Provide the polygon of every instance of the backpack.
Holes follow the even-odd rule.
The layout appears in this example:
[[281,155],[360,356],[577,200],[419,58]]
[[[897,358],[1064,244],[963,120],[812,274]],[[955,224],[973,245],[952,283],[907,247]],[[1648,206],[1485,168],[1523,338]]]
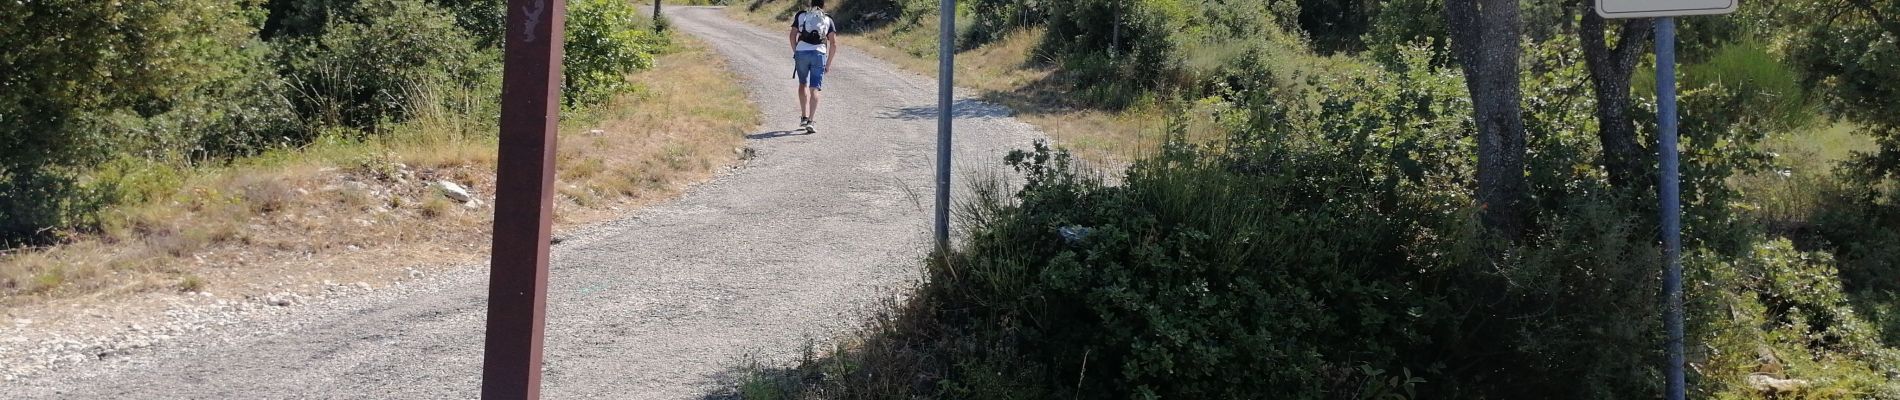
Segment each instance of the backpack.
[[829,17],[823,11],[814,8],[810,10],[800,12],[794,16],[794,26],[799,32],[798,41],[814,45],[824,45],[827,37],[831,32],[832,28]]

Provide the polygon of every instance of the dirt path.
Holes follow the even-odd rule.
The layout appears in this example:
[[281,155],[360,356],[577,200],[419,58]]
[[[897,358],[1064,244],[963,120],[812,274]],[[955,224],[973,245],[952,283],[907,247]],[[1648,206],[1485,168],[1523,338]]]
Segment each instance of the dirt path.
[[[747,140],[758,155],[743,168],[689,191],[680,198],[580,232],[554,248],[547,333],[544,393],[547,398],[696,398],[712,390],[720,375],[749,353],[785,361],[809,338],[827,338],[853,323],[861,309],[917,276],[917,264],[927,246],[934,159],[934,81],[849,51],[849,43],[828,79],[820,135],[787,135],[783,130],[797,124],[790,55],[783,34],[730,20],[717,9],[678,7],[670,11],[677,28],[707,40],[743,78],[769,123]],[[368,294],[322,301],[176,341],[144,353],[116,357],[20,381],[0,383],[0,398],[474,398],[478,390],[486,268],[472,267]],[[1009,149],[1026,147],[1038,134],[997,107],[965,100],[958,121],[957,164],[988,169]]]

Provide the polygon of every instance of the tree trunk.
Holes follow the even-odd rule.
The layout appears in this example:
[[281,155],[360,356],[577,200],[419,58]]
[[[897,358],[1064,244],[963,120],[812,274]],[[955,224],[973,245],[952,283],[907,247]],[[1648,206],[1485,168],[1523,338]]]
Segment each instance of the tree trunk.
[[1623,21],[1618,28],[1618,42],[1612,47],[1605,37],[1606,21],[1590,9],[1592,2],[1580,2],[1586,8],[1578,31],[1584,51],[1586,67],[1594,87],[1596,102],[1596,117],[1599,124],[1598,134],[1602,148],[1604,163],[1613,186],[1633,192],[1645,192],[1653,187],[1654,182],[1650,160],[1653,154],[1638,138],[1635,126],[1628,113],[1631,107],[1631,76],[1652,34],[1652,19],[1635,19]]
[[1474,107],[1474,120],[1478,129],[1478,178],[1477,199],[1483,207],[1483,221],[1490,228],[1512,239],[1518,239],[1523,232],[1525,216],[1522,207],[1527,194],[1525,179],[1525,162],[1527,147],[1526,129],[1523,121],[1519,67],[1522,23],[1517,0],[1445,0],[1445,15],[1454,53],[1462,68]]
[[663,0],[653,0],[653,13],[652,20],[655,21],[654,26],[656,32],[665,30],[665,25],[658,22],[663,18],[661,5]]

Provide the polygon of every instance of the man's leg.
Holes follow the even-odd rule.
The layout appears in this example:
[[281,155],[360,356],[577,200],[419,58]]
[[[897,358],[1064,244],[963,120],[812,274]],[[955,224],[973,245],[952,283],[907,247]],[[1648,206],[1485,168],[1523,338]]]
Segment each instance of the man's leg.
[[809,102],[809,108],[805,115],[809,118],[815,120],[816,112],[818,108],[820,95],[823,91],[815,86],[810,88],[806,89],[809,97],[808,104]]
[[826,55],[821,53],[814,57],[810,71],[809,87],[808,91],[809,95],[809,111],[805,114],[810,118],[815,119],[823,86],[824,76],[826,72]]
[[796,90],[799,103],[799,111],[802,119],[809,118],[810,116],[807,104],[807,97],[808,87],[803,83],[799,83]]
[[799,102],[799,111],[801,118],[801,125],[809,120],[810,114],[808,104],[809,81],[812,71],[812,65],[807,54],[801,51],[795,53],[794,57],[795,65],[795,74],[798,86],[796,91]]

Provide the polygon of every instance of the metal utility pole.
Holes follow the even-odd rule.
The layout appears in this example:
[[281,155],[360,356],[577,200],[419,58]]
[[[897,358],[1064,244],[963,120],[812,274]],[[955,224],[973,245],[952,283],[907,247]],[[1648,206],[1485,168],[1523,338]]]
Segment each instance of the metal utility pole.
[[1655,37],[1658,127],[1660,228],[1664,250],[1665,271],[1663,277],[1663,315],[1666,338],[1666,375],[1665,398],[1669,400],[1683,400],[1686,396],[1684,344],[1684,309],[1681,256],[1681,213],[1679,162],[1678,117],[1675,46],[1677,42],[1675,16],[1728,14],[1737,10],[1737,0],[1596,0],[1596,12],[1605,19],[1628,18],[1655,18],[1654,31]]
[[484,399],[538,399],[541,374],[553,184],[560,103],[560,87],[565,0],[509,0],[504,52],[504,63],[496,202],[481,392]]
[[1665,260],[1667,264],[1664,276],[1664,316],[1668,364],[1667,373],[1666,399],[1683,400],[1686,394],[1684,363],[1684,316],[1681,279],[1680,242],[1681,226],[1679,161],[1675,69],[1675,26],[1673,17],[1660,17],[1655,22],[1655,48],[1657,60],[1657,84],[1659,129],[1661,226]]
[[949,218],[951,171],[953,102],[954,98],[955,19],[956,5],[955,0],[940,0],[940,34],[939,97],[940,109],[938,125],[938,153],[935,225],[935,238],[936,250],[946,255],[949,248]]

